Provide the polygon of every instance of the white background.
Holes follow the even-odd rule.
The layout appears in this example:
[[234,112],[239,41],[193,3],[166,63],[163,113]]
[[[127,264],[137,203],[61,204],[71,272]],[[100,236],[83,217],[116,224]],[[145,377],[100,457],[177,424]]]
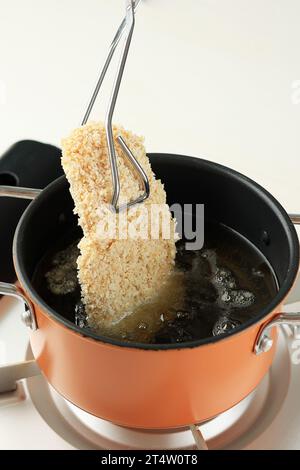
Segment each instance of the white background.
[[[201,156],[237,168],[264,185],[291,211],[300,211],[300,141],[299,137],[300,115],[300,104],[292,104],[293,83],[300,78],[300,0],[143,0],[137,12],[135,33],[114,120],[146,136],[147,151],[167,151]],[[123,15],[125,0],[0,0],[0,153],[17,139],[30,138],[58,144],[62,136],[79,124],[109,43]],[[93,115],[94,119],[103,119],[109,87],[105,87],[98,101]]]
[[[200,156],[234,167],[260,182],[274,194],[289,211],[300,211],[300,137],[300,104],[292,104],[293,83],[300,78],[300,0],[142,0],[136,16],[136,29],[115,116],[116,121],[146,136],[147,151],[167,151]],[[125,0],[0,0],[0,153],[18,139],[30,138],[58,144],[71,128],[79,124],[111,39],[123,15]],[[94,119],[103,119],[109,87],[105,87],[98,101],[93,115]]]

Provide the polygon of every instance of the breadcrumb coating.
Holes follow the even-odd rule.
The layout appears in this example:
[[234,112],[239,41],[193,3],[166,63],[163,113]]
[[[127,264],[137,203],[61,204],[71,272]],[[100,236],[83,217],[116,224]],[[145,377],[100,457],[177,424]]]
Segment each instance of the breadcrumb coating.
[[[108,210],[112,195],[111,173],[107,147],[105,129],[103,123],[89,123],[73,131],[62,143],[62,165],[70,185],[70,191],[75,204],[74,211],[78,216],[84,235],[79,244],[80,254],[77,262],[79,282],[90,326],[98,329],[109,328],[141,305],[153,298],[168,278],[173,269],[176,251],[175,244],[176,239],[175,224],[166,202],[166,194],[161,181],[156,179],[151,167],[143,144],[144,139],[118,126],[113,127],[114,140],[117,153],[120,184],[120,193],[119,204],[125,203],[141,194],[142,189],[132,167],[123,154],[116,138],[121,135],[148,176],[150,187],[150,197],[142,204],[127,211],[127,223],[146,228],[147,237],[121,239],[119,231],[113,236],[100,237],[99,227],[105,227],[103,220],[120,222],[120,215]],[[159,218],[150,214],[154,205],[159,205],[163,220],[169,222],[171,236],[165,240]],[[156,239],[151,239],[150,221],[159,226]]]

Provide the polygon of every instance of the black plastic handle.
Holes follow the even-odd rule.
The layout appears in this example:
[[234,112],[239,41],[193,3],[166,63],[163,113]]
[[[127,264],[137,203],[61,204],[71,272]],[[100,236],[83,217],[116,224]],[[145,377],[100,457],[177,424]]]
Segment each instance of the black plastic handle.
[[[63,174],[63,172],[60,161],[61,153],[60,149],[51,145],[29,140],[25,140],[16,143],[6,151],[4,155],[0,158],[0,185],[18,186],[32,188],[43,188]],[[16,278],[12,258],[12,243],[15,230],[20,218],[30,201],[5,197],[0,197],[0,281],[13,282]]]

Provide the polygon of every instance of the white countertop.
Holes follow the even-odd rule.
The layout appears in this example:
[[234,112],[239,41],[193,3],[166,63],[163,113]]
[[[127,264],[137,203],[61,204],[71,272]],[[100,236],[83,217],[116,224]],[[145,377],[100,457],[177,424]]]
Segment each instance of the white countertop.
[[[136,29],[114,120],[146,136],[147,151],[164,151],[201,156],[227,165],[241,171],[262,184],[273,193],[290,212],[300,212],[300,82],[298,92],[292,88],[300,78],[300,0],[142,0],[136,16]],[[108,46],[124,12],[124,0],[25,0],[0,0],[0,153],[16,140],[28,138],[59,144],[61,137],[79,124]],[[103,119],[105,107],[102,98],[108,95],[106,86],[93,113],[94,119]]]

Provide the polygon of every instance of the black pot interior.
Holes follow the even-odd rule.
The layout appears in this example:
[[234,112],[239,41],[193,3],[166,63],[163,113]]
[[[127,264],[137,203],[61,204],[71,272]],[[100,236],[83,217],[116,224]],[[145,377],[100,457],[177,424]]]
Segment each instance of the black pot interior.
[[[276,307],[286,295],[297,274],[299,258],[299,248],[297,234],[287,214],[276,200],[262,188],[251,180],[236,172],[220,165],[197,158],[164,154],[149,154],[155,175],[163,181],[168,197],[168,203],[192,204],[201,203],[205,204],[205,217],[222,223],[235,230],[252,242],[270,262],[277,277],[279,288],[276,298],[250,322],[244,324],[228,334],[181,345],[152,345],[132,343],[101,337],[89,332],[83,333],[88,336],[118,345],[148,349],[161,349],[194,346],[213,341],[220,341],[230,334],[234,334],[256,322]],[[49,313],[68,326],[82,334],[83,330],[66,320],[47,306],[35,291],[30,282],[37,264],[53,242],[63,236],[70,227],[77,225],[77,219],[73,213],[73,203],[65,177],[61,177],[46,188],[43,192],[28,208],[21,220],[16,233],[14,245],[14,259],[18,277],[36,302],[47,308]]]

